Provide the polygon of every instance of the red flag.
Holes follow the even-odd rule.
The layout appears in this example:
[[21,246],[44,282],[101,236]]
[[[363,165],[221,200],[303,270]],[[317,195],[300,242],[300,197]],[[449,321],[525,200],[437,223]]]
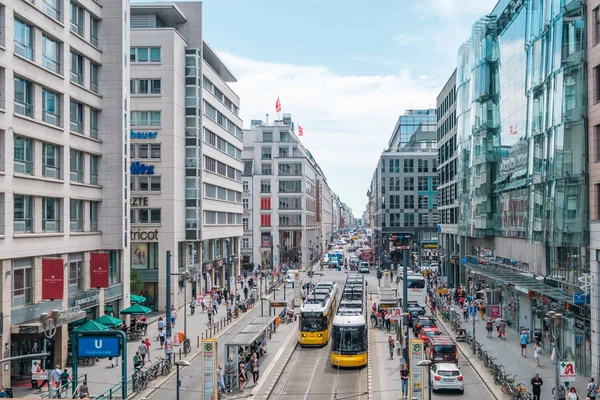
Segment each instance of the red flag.
[[[64,288],[64,263],[63,259],[52,259],[42,258],[42,300],[63,300]],[[27,282],[23,282],[24,286],[28,284]]]
[[298,127],[298,132],[299,130],[298,136],[303,136],[303,129],[299,124]]
[[92,253],[90,261],[90,287],[95,288],[109,288],[108,265],[108,253]]
[[279,98],[278,96],[275,107],[276,112],[281,112],[281,103]]

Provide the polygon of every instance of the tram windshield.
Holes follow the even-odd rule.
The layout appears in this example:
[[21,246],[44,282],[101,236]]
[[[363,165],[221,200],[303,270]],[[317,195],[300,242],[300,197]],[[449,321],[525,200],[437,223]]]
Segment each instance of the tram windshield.
[[319,312],[302,312],[300,318],[300,330],[304,332],[316,332],[323,331],[327,329],[327,319],[323,317],[323,313]]
[[333,341],[332,342],[332,351],[342,354],[356,354],[366,351],[367,345],[367,330],[366,326],[334,326],[332,334]]

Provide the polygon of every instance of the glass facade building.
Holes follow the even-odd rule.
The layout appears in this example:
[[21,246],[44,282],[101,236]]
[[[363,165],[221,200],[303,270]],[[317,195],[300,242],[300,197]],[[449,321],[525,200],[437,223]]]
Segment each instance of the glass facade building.
[[490,15],[479,20],[473,27],[471,38],[459,49],[457,72],[457,106],[459,201],[460,207],[458,230],[462,237],[461,256],[467,270],[480,277],[483,285],[490,278],[497,282],[504,276],[520,277],[515,270],[539,277],[518,281],[526,293],[503,292],[508,319],[514,319],[514,325],[544,329],[544,314],[550,307],[566,314],[564,352],[573,352],[580,371],[590,371],[582,343],[575,344],[578,325],[583,336],[589,325],[589,306],[573,304],[573,294],[581,291],[578,278],[589,271],[588,251],[589,239],[587,140],[586,8],[579,1],[561,0],[501,0]]

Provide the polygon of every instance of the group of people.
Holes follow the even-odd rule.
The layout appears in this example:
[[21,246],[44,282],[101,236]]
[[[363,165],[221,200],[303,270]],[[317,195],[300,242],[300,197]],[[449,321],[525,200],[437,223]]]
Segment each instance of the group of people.
[[[554,386],[552,389],[552,394],[555,400],[583,400],[579,396],[575,387],[569,385],[568,380],[563,387],[563,385],[558,386],[558,391]],[[537,372],[531,381],[533,400],[541,400],[541,388],[544,383],[542,379]],[[585,393],[585,400],[595,400],[600,392],[600,388],[597,387],[594,378],[590,378],[587,385]]]
[[370,317],[371,323],[371,328],[377,328],[384,329],[388,332],[392,331],[391,330],[391,309],[383,309],[380,307],[378,307],[376,303],[373,303]]
[[[69,383],[71,382],[72,378],[67,368],[61,369],[60,365],[56,365],[50,374],[50,382],[46,379],[41,382],[34,380],[32,380],[32,388],[37,389],[41,391],[44,386],[47,385],[51,388],[51,398],[61,398],[61,394],[65,394],[66,398],[71,396],[67,393],[69,389]],[[89,396],[89,389],[86,381],[83,381],[77,388],[76,397],[82,399],[87,399]],[[0,385],[0,398],[4,398],[8,397],[4,390]],[[38,365],[37,373],[43,372],[40,365]]]

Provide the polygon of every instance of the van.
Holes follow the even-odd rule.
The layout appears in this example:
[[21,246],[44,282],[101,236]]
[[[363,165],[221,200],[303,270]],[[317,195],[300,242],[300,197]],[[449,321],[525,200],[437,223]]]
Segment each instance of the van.
[[364,272],[368,273],[370,272],[369,267],[369,263],[364,261],[361,261],[359,265],[359,272],[363,273]]
[[434,363],[451,363],[458,364],[458,348],[454,341],[448,336],[439,336],[431,338],[428,351],[429,351],[429,359]]

